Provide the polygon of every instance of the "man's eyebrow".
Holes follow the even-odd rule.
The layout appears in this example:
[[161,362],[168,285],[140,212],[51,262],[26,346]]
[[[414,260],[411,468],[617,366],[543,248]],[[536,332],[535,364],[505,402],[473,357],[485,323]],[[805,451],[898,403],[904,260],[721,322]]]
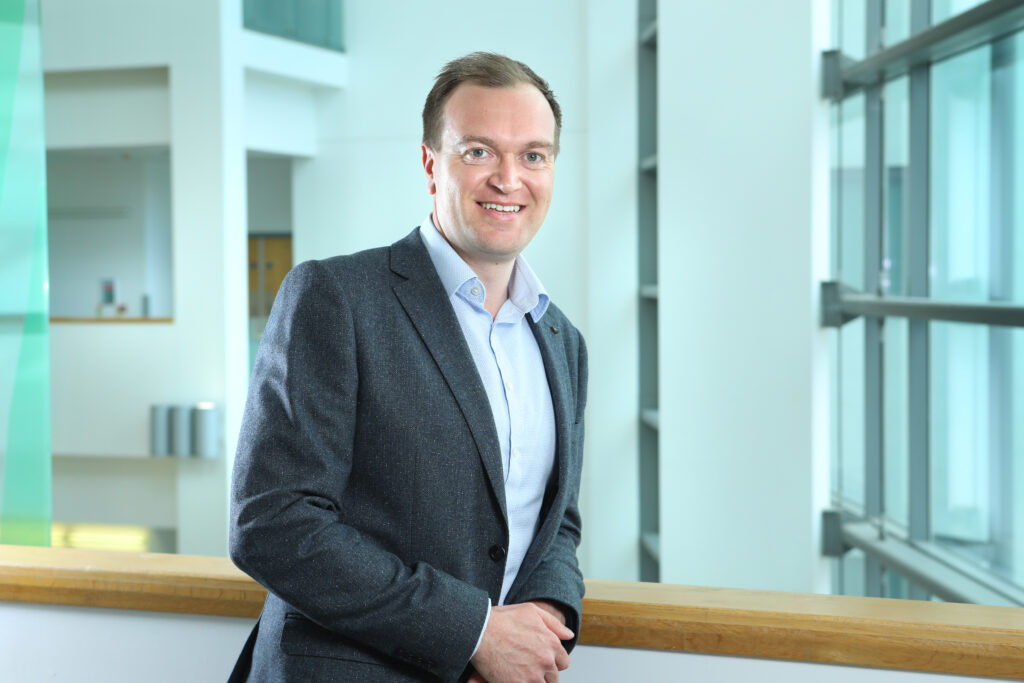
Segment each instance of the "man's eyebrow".
[[555,148],[552,142],[541,140],[536,141],[532,141],[523,146],[526,149],[542,148],[551,151]]
[[[457,141],[456,146],[460,146],[475,143],[494,148],[498,146],[494,140],[487,137],[469,135],[463,137]],[[523,149],[529,149],[542,148],[550,151],[554,149],[553,143],[543,140],[536,140],[529,142],[522,146]]]
[[491,139],[486,137],[469,135],[463,137],[457,141],[456,145],[463,145],[473,143],[477,143],[492,147],[496,146],[494,141]]

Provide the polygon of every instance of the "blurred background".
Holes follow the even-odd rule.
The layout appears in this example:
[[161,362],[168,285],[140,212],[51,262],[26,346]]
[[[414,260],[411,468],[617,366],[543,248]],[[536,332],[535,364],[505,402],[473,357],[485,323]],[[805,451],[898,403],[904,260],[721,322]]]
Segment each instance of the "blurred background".
[[252,360],[279,283],[294,263],[392,243],[420,223],[432,208],[420,161],[421,108],[434,76],[446,61],[474,50],[496,51],[526,62],[550,83],[565,111],[552,210],[526,255],[556,302],[584,333],[591,353],[580,561],[586,577],[1024,605],[1024,421],[1024,334],[1020,333],[1024,258],[1024,9],[1016,0],[809,0],[793,1],[524,0],[513,7],[460,0],[0,0],[0,542],[225,555],[230,472]]

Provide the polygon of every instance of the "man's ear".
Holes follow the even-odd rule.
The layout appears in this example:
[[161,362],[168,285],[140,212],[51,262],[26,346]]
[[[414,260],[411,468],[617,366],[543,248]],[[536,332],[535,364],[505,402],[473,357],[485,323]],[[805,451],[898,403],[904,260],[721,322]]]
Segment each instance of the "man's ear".
[[435,154],[433,150],[425,144],[421,145],[423,167],[427,178],[428,192],[433,196],[436,192],[436,185],[434,177],[434,172]]

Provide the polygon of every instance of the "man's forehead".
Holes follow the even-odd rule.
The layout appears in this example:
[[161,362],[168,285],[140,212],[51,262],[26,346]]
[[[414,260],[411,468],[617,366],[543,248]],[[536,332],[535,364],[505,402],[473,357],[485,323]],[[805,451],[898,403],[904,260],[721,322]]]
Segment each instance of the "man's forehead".
[[537,146],[553,148],[556,122],[549,103],[541,91],[534,84],[520,83],[505,87],[493,87],[467,82],[459,85],[452,92],[444,106],[443,135],[446,143],[456,145],[468,142],[479,142],[492,144],[500,142],[512,142],[520,146]]

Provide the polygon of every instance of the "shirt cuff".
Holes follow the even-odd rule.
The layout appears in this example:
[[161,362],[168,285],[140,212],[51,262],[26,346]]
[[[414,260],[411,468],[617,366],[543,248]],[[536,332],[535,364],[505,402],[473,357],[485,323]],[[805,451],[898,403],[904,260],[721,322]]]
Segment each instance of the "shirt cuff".
[[470,660],[475,655],[482,641],[483,636],[488,624],[491,611],[491,602],[488,597],[488,608],[487,613],[485,617],[485,621],[476,645],[471,655]]

